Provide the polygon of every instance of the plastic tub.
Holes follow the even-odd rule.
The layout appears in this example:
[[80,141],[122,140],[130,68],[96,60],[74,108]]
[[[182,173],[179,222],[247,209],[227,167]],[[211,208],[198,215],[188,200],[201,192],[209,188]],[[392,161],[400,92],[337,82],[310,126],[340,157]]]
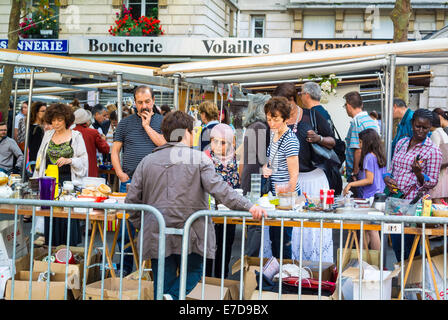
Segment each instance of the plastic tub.
[[104,178],[88,177],[84,177],[82,180],[82,187],[85,188],[89,186],[92,186],[97,187],[102,184],[106,184],[106,180]]
[[388,215],[399,215],[414,216],[416,211],[417,204],[413,204],[413,205],[410,204],[411,200],[406,199],[394,198],[390,197],[386,199],[385,204],[385,214]]

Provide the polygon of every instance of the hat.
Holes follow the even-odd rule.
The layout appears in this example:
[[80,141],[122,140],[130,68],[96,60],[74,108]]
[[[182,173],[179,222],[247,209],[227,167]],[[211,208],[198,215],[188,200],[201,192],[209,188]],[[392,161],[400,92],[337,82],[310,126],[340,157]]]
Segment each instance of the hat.
[[74,112],[75,119],[74,123],[77,124],[83,124],[89,122],[91,119],[91,115],[87,110],[80,108]]

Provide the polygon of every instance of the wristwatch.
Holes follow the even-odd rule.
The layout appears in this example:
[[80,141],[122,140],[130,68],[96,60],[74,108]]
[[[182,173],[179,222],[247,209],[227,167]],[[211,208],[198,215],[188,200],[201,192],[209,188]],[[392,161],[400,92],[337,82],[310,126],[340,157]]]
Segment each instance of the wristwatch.
[[324,136],[320,135],[320,144],[323,140],[323,137]]

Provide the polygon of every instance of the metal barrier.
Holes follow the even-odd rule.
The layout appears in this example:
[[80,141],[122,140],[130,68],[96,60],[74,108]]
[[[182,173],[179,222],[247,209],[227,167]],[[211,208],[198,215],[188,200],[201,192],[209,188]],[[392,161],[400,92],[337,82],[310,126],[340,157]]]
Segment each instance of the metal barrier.
[[[48,250],[48,258],[51,257],[53,220],[55,212],[62,212],[54,208],[67,208],[66,216],[67,220],[67,238],[66,247],[70,248],[70,223],[74,218],[73,208],[99,209],[104,210],[103,229],[102,233],[103,237],[101,272],[101,300],[104,300],[104,284],[106,268],[113,269],[112,261],[108,259],[107,268],[106,265],[106,257],[110,258],[106,251],[107,245],[106,229],[108,218],[108,211],[112,210],[129,211],[140,211],[141,217],[141,226],[139,234],[139,269],[138,299],[141,300],[142,262],[143,239],[144,213],[147,212],[155,216],[159,224],[158,265],[157,291],[154,298],[160,300],[163,296],[165,257],[165,235],[171,233],[166,227],[165,221],[161,213],[155,208],[149,205],[133,204],[112,204],[71,201],[54,201],[19,199],[0,199],[0,213],[3,217],[11,214],[10,212],[6,213],[5,205],[14,206],[14,235],[17,234],[17,230],[20,206],[32,207],[32,216],[30,259],[30,266],[29,271],[33,270],[35,231],[36,208],[41,207],[49,207],[49,216],[50,220]],[[86,298],[87,267],[93,266],[87,266],[88,255],[87,248],[89,236],[88,230],[91,216],[84,213],[85,224],[84,253],[84,273],[82,281],[82,299]],[[126,215],[122,214],[120,219],[122,223],[121,234],[121,267],[120,276],[119,299],[122,299],[123,281],[124,238]],[[17,237],[14,236],[11,269],[11,300],[14,300],[15,268]],[[65,290],[64,299],[67,299],[68,259],[68,254],[66,255],[65,276]],[[47,276],[46,283],[46,299],[49,300],[50,290],[50,277]],[[30,272],[28,291],[30,300],[32,297],[32,272]],[[50,259],[48,259],[48,264],[47,275],[50,274]],[[20,216],[28,213],[20,212]],[[93,244],[93,237],[89,241]],[[77,219],[81,219],[78,214]]]
[[[404,299],[404,277],[408,275],[408,271],[404,275],[404,244],[405,224],[421,224],[422,226],[416,234],[422,234],[421,245],[422,251],[421,256],[425,257],[425,250],[429,250],[426,244],[426,224],[432,224],[443,225],[443,299],[446,299],[446,278],[447,230],[448,218],[409,216],[373,215],[354,213],[347,213],[341,214],[318,212],[272,211],[268,211],[268,219],[280,219],[281,233],[280,243],[283,243],[283,231],[286,224],[301,227],[300,254],[299,268],[302,268],[303,235],[304,221],[318,221],[320,230],[320,242],[318,298],[320,301],[322,293],[322,237],[324,221],[339,221],[340,240],[339,261],[337,266],[338,274],[337,297],[341,298],[341,265],[343,261],[342,252],[343,235],[344,223],[351,222],[351,225],[359,223],[360,237],[360,252],[358,256],[359,266],[359,279],[362,279],[362,265],[361,260],[363,256],[363,234],[365,222],[379,224],[381,237],[380,260],[380,287],[378,300],[382,299],[383,295],[384,243],[384,234],[391,233],[389,229],[397,228],[401,237],[401,289],[399,299]],[[252,220],[251,213],[240,211],[223,211],[203,210],[195,213],[186,221],[183,234],[180,276],[180,285],[179,298],[183,301],[186,297],[186,291],[188,252],[190,228],[195,220],[201,217],[223,217],[224,230],[222,242],[223,246],[222,261],[224,265],[227,220],[233,217],[242,219],[242,233],[241,237],[239,299],[242,300],[244,287],[243,278],[245,243],[244,231],[248,219]],[[261,242],[260,273],[263,268],[263,261],[264,229],[265,223],[275,221],[262,218],[261,223]],[[422,258],[422,289],[406,289],[406,291],[421,291],[423,299],[426,299],[425,276],[425,264],[426,258]],[[206,259],[204,254],[203,260],[202,289],[202,301],[204,298],[205,270]],[[258,292],[258,299],[262,299],[262,277],[259,275]],[[224,272],[222,266],[221,283],[221,299],[223,298]],[[280,248],[280,270],[282,270],[283,258],[283,248]],[[302,287],[298,285],[298,299],[302,299]],[[282,299],[282,286],[279,284],[278,299]],[[359,288],[359,298],[362,299],[362,286],[360,281]],[[298,284],[302,284],[302,274],[300,273]],[[207,240],[204,244],[204,252],[207,252]],[[278,281],[282,283],[282,272]],[[207,233],[207,220],[206,218],[205,233]],[[294,224],[290,220],[295,220]]]

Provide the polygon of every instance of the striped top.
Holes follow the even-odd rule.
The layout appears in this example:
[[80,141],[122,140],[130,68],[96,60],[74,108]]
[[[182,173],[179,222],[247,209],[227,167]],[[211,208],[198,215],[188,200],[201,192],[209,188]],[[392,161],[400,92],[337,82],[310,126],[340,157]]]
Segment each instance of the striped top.
[[[289,173],[287,163],[287,158],[299,155],[300,145],[298,140],[295,134],[289,129],[284,133],[280,139],[275,142],[273,141],[274,135],[272,131],[270,137],[270,142],[269,146],[267,150],[267,155],[272,168],[273,172],[271,176],[271,189],[273,194],[275,194],[275,183],[286,183],[290,180]],[[297,182],[295,190],[299,191],[300,189],[298,181]]]
[[366,111],[362,111],[355,116],[352,120],[350,125],[346,139],[346,172],[348,177],[353,172],[354,156],[355,149],[360,149],[359,138],[359,133],[366,129],[372,128],[376,130],[379,135],[380,133],[378,122],[374,120],[370,117]]
[[[147,155],[151,153],[156,146],[150,138],[143,127],[141,118],[137,114],[133,114],[122,119],[118,124],[115,132],[113,141],[122,142],[122,168],[125,173],[131,177],[140,161]],[[159,114],[153,114],[150,121],[150,127],[160,134],[161,132],[161,125],[163,118],[163,116]]]

